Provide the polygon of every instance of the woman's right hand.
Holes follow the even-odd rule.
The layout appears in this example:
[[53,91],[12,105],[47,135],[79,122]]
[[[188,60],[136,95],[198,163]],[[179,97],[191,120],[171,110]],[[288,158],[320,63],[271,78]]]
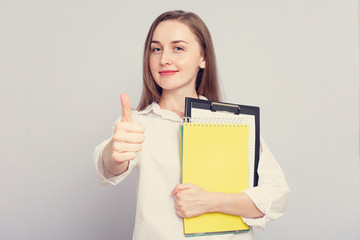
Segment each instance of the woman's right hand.
[[116,123],[114,131],[113,136],[109,143],[105,146],[103,154],[103,162],[106,169],[113,175],[119,175],[124,172],[128,169],[129,161],[135,159],[136,153],[140,151],[142,147],[142,143],[144,140],[144,132],[145,128],[142,124],[138,123],[132,122],[131,113],[131,105],[129,97],[126,93],[122,93],[120,96],[122,108],[122,115],[121,122]]

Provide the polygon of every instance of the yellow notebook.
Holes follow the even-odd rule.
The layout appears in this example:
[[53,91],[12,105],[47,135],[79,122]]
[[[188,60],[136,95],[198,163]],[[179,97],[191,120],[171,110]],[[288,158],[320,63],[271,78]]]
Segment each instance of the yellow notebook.
[[[208,191],[230,193],[237,193],[249,188],[248,146],[249,128],[247,124],[217,124],[195,123],[184,123],[180,128],[180,142],[181,168],[182,183],[192,183],[200,186]],[[241,217],[220,213],[207,213],[197,217],[189,218],[184,218],[184,232],[185,236],[192,236],[212,234],[219,234],[240,232],[249,230],[249,226],[242,221]]]

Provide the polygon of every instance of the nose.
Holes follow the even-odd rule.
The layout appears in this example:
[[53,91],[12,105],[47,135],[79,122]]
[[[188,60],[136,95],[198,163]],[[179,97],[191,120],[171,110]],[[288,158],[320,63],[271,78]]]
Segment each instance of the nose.
[[164,50],[162,53],[161,59],[160,61],[161,65],[168,65],[172,63],[172,60],[170,51],[168,51]]

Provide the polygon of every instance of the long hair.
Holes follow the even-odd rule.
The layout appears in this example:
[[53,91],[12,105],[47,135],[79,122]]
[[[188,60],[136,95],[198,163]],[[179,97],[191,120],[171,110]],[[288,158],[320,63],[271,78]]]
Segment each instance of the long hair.
[[199,16],[191,12],[186,12],[178,10],[180,11],[169,11],[158,16],[152,24],[145,41],[143,60],[143,87],[141,99],[138,108],[139,111],[143,110],[154,101],[159,102],[162,92],[161,88],[154,80],[149,67],[149,62],[151,51],[151,43],[155,29],[160,22],[168,20],[176,20],[188,26],[196,37],[198,41],[202,51],[206,66],[205,69],[199,69],[196,81],[196,91],[198,95],[201,95],[212,101],[220,101],[220,90],[218,78],[215,53],[211,36],[209,30]]

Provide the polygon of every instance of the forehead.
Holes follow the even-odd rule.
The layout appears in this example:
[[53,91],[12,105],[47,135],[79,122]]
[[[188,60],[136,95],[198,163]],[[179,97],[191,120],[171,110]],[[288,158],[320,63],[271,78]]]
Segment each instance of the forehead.
[[192,42],[197,42],[196,36],[192,33],[191,29],[185,24],[175,20],[165,20],[167,21],[160,22],[156,28],[153,35],[152,40],[155,41],[165,42],[172,41],[182,40]]

